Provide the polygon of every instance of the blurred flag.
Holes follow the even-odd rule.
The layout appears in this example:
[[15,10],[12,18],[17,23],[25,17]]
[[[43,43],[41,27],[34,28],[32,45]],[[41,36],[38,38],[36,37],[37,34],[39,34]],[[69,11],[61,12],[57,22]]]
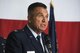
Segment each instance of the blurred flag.
[[55,24],[54,13],[54,9],[52,3],[50,3],[50,12],[49,25],[49,34],[51,41],[52,53],[56,53],[57,51],[56,38],[56,31]]

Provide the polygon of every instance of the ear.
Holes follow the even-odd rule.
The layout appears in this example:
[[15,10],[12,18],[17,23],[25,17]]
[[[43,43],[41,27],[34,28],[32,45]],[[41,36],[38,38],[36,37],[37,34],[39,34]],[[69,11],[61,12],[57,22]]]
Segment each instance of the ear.
[[28,22],[31,23],[31,16],[28,15]]

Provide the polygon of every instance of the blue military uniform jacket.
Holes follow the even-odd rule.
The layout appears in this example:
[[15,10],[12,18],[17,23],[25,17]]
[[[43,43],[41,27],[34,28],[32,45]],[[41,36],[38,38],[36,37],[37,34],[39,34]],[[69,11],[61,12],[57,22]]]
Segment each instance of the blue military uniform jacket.
[[[37,41],[27,26],[26,26],[21,30],[17,30],[11,33],[10,34],[6,41],[6,47],[5,52],[8,53],[26,53],[30,51],[34,51],[36,53],[44,53],[41,47],[38,43]],[[43,32],[42,35],[43,43],[45,46],[45,42],[44,38],[45,34]]]

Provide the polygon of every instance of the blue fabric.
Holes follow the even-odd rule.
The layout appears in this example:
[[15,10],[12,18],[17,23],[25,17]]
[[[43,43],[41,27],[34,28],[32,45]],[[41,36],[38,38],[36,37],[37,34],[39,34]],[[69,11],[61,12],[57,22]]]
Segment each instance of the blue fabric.
[[54,10],[52,4],[50,6],[50,13],[49,26],[49,35],[51,40],[52,52],[52,53],[56,53],[57,52],[57,48],[56,39],[56,29],[55,31],[56,27],[55,29],[55,23],[54,14]]

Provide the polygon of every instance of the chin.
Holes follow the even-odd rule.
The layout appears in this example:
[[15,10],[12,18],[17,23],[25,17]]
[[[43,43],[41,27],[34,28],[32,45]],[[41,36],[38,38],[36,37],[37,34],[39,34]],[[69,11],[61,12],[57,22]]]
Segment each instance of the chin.
[[45,28],[44,28],[40,30],[42,30],[43,31],[47,29]]
[[41,27],[39,28],[41,32],[42,31],[46,30],[47,27]]

